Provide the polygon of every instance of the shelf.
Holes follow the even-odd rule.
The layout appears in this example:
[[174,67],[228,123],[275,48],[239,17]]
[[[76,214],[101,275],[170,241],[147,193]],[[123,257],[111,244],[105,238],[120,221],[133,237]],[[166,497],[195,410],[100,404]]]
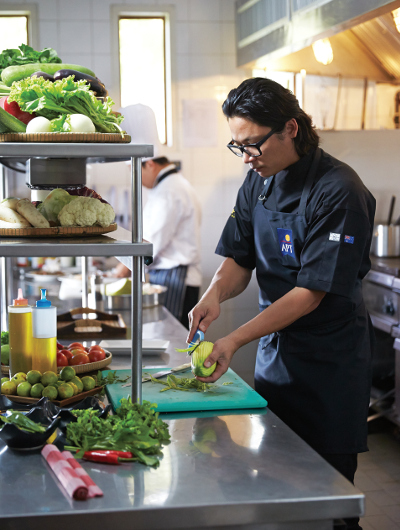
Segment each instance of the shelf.
[[77,256],[151,256],[153,252],[153,248],[151,243],[132,243],[125,241],[116,240],[108,236],[98,236],[97,237],[71,238],[0,238],[0,256],[9,257],[48,257]]
[[0,142],[0,158],[21,157],[71,158],[104,158],[123,159],[149,157],[153,156],[153,145],[149,144],[140,144],[98,143],[46,143],[4,142]]

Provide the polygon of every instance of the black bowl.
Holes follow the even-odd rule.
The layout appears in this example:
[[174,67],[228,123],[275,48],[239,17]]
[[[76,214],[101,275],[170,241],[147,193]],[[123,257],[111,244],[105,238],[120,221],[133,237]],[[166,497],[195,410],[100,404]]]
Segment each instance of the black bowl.
[[17,450],[34,450],[42,448],[45,444],[47,440],[54,432],[58,426],[61,420],[58,415],[54,417],[52,409],[47,403],[43,403],[41,407],[36,406],[29,411],[26,415],[29,419],[46,426],[46,431],[42,433],[30,433],[19,429],[16,425],[7,423],[6,422],[0,431],[0,437],[9,448]]

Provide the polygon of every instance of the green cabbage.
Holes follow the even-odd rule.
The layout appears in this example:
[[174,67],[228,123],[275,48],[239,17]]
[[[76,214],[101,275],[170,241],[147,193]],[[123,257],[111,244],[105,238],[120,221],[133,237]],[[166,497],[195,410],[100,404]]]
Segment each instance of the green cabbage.
[[63,207],[68,204],[73,200],[77,198],[77,196],[71,195],[65,190],[60,188],[56,188],[49,193],[41,204],[39,204],[37,208],[40,212],[49,222],[53,222],[55,224],[59,226],[58,215]]

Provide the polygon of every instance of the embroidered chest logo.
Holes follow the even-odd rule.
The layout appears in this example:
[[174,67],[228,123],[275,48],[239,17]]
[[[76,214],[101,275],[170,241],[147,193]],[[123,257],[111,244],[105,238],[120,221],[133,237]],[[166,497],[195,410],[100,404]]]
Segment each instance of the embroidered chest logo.
[[280,250],[282,256],[288,255],[294,257],[294,252],[292,234],[292,230],[288,229],[277,228],[278,236]]

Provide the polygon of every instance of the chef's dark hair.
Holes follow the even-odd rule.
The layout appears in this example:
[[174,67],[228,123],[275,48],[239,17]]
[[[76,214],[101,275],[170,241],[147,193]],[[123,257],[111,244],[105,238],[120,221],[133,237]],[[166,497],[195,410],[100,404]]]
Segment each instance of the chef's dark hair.
[[279,132],[283,131],[286,122],[295,117],[298,124],[298,133],[294,140],[296,151],[300,157],[308,153],[310,149],[315,149],[319,143],[319,137],[312,123],[311,117],[300,108],[298,101],[291,91],[274,81],[264,78],[252,78],[244,81],[236,88],[231,90],[222,106],[223,113],[228,118],[243,117],[259,125],[274,128]]

